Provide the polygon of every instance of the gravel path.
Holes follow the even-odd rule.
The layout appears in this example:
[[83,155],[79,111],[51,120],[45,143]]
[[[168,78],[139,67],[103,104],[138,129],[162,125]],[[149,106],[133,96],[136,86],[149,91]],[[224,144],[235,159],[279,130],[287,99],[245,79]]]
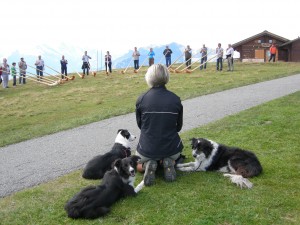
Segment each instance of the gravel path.
[[[118,128],[124,128],[128,129],[138,137],[139,131],[135,119],[135,113],[120,116],[83,126],[73,129],[11,145],[0,148],[0,198],[23,189],[37,185],[68,173],[77,169],[83,168],[87,161],[97,154],[102,154],[107,151],[112,147]],[[182,132],[201,126],[229,115],[231,115],[252,107],[277,98],[296,92],[300,90],[300,74],[287,77],[246,86],[191,99],[183,102],[184,112],[184,124]],[[137,139],[132,146],[134,150],[137,143]]]

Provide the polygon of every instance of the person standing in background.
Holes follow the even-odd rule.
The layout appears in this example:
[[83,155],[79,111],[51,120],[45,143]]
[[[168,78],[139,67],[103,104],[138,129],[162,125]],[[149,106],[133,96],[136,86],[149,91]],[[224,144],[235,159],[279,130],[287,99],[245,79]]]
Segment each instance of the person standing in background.
[[64,76],[63,75],[67,76],[67,66],[68,62],[65,58],[63,54],[62,56],[62,59],[60,60],[61,66],[61,72],[62,76],[61,76],[63,80]]
[[166,46],[166,48],[163,52],[163,53],[165,56],[166,61],[166,65],[168,68],[171,64],[171,54],[173,53],[171,49],[170,50],[168,46]]
[[11,70],[11,74],[13,78],[13,87],[16,87],[16,77],[17,73],[16,68],[16,64],[14,61],[12,64]]
[[[204,43],[203,46],[201,50],[200,49],[201,57],[201,63],[200,70],[204,69],[202,68],[206,69],[207,55],[207,48]],[[204,67],[203,65],[204,63]]]
[[20,62],[18,64],[20,77],[19,75],[19,84],[26,84],[26,72],[27,66],[26,61],[25,63],[23,56],[21,59],[20,57]]
[[44,66],[44,62],[42,58],[41,59],[41,55],[39,55],[38,58],[35,63],[36,67],[37,80],[39,81],[41,80],[43,76]]
[[228,70],[226,71],[233,71],[233,58],[234,50],[231,45],[232,44],[228,44],[228,48],[226,50],[226,57],[228,64]]
[[134,51],[132,55],[134,62],[134,68],[135,70],[139,69],[139,58],[140,54],[138,50],[137,51],[137,47],[134,47]]
[[192,50],[188,44],[187,47],[184,52],[185,52],[185,60],[187,69],[191,69],[192,52]]
[[109,72],[112,73],[112,66],[111,68],[112,64],[112,57],[109,52],[108,50],[107,53],[105,56],[105,65],[106,71],[108,74],[108,70],[109,68]]
[[269,62],[273,59],[273,62],[275,62],[276,54],[277,49],[276,48],[275,44],[272,44],[269,50],[270,51],[270,55]]
[[88,75],[89,75],[90,64],[89,63],[89,59],[93,59],[88,55],[87,56],[87,51],[85,51],[83,56],[82,57],[83,64],[82,67],[84,76],[85,74]]
[[2,84],[3,88],[8,88],[8,79],[10,72],[10,68],[8,64],[7,63],[7,59],[5,58],[3,58],[3,63],[1,67],[2,75],[1,74],[2,78]]
[[148,54],[149,60],[149,67],[154,64],[154,58],[155,54],[152,47],[151,49],[150,47],[150,50]]
[[216,70],[218,71],[222,71],[223,63],[223,48],[221,47],[221,43],[219,43],[217,48],[216,49],[217,59],[216,66]]

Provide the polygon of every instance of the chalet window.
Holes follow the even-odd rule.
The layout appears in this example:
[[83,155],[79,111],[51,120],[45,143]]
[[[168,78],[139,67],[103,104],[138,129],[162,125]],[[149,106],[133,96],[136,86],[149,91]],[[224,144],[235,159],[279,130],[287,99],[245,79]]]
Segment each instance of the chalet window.
[[261,40],[258,40],[259,45],[261,42]]
[[271,40],[269,40],[270,45],[273,41]]

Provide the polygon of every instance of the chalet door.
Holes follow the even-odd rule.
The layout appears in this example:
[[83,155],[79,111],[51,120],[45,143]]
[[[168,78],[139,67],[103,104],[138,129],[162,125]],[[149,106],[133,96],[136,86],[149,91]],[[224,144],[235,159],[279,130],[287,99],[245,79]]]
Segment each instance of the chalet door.
[[256,49],[255,52],[255,59],[265,59],[265,54],[264,49]]

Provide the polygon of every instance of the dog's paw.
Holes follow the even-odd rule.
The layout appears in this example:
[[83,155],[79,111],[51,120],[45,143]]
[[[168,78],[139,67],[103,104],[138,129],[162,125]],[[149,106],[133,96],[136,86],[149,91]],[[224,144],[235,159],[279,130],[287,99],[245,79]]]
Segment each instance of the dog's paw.
[[176,164],[175,168],[176,166],[176,168],[180,168],[184,167],[183,164]]
[[144,180],[142,180],[135,188],[134,190],[136,194],[137,193],[141,190],[142,190],[142,189],[144,186]]

